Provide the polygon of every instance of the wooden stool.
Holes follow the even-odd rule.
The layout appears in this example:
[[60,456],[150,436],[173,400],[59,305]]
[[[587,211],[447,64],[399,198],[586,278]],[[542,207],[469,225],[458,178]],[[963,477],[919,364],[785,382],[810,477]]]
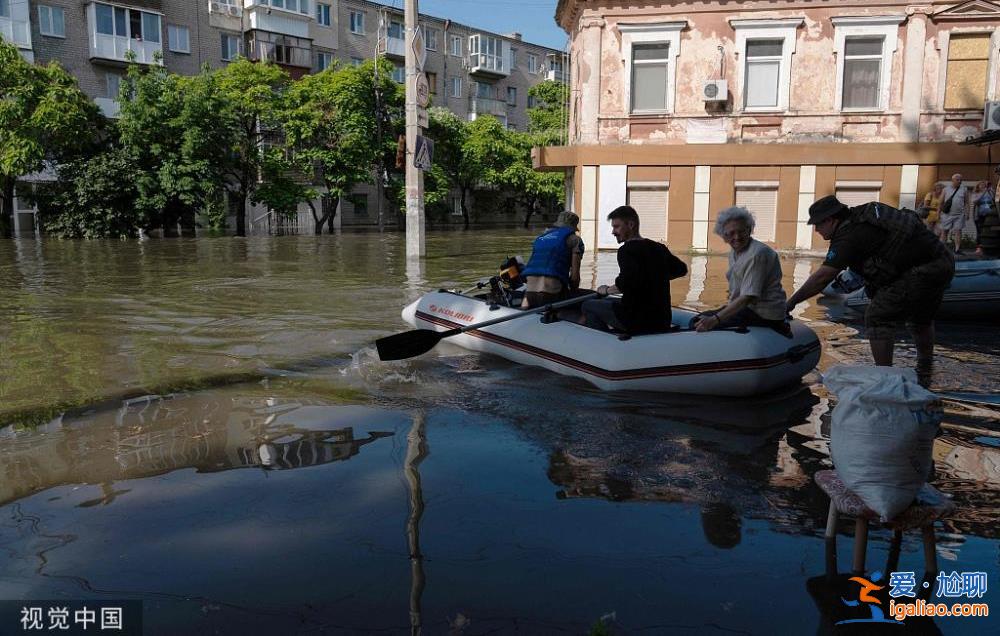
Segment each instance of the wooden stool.
[[[818,486],[831,498],[825,534],[826,544],[826,568],[828,574],[836,574],[836,528],[839,514],[855,517],[855,531],[852,568],[853,574],[864,574],[869,521],[878,522],[879,515],[868,508],[860,496],[848,489],[835,470],[818,471],[814,477]],[[888,573],[897,570],[903,530],[920,528],[923,536],[926,579],[931,581],[938,571],[936,556],[935,536],[933,526],[935,521],[951,513],[955,505],[942,493],[928,484],[924,484],[911,505],[884,526],[894,531],[885,572]]]

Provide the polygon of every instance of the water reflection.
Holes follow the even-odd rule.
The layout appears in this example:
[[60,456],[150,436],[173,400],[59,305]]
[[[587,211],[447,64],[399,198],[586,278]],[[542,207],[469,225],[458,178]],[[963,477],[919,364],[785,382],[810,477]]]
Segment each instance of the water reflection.
[[118,410],[106,410],[76,418],[59,418],[33,429],[0,429],[0,505],[64,484],[100,484],[103,496],[79,505],[109,504],[129,490],[115,490],[116,482],[155,476],[191,467],[201,474],[243,468],[285,470],[310,467],[351,459],[366,445],[393,434],[386,431],[369,431],[366,437],[356,438],[350,422],[357,409],[314,404],[304,401],[251,396],[225,396],[202,393],[164,397],[154,396],[126,401]]

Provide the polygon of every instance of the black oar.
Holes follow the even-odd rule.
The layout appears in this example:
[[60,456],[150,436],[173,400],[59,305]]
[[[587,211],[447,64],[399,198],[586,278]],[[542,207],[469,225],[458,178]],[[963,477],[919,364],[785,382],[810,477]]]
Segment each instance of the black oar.
[[375,344],[380,360],[385,361],[406,359],[420,355],[430,350],[443,339],[473,330],[479,329],[496,324],[573,305],[598,296],[596,292],[570,299],[519,312],[515,314],[440,332],[428,329],[417,329],[397,334],[376,340]]

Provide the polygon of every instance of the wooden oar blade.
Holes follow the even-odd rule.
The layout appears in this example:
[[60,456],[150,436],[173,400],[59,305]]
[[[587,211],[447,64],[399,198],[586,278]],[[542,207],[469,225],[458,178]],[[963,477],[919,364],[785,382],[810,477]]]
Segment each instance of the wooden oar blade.
[[375,343],[379,358],[383,361],[401,360],[418,356],[429,351],[441,340],[444,333],[425,329],[417,329],[378,339]]

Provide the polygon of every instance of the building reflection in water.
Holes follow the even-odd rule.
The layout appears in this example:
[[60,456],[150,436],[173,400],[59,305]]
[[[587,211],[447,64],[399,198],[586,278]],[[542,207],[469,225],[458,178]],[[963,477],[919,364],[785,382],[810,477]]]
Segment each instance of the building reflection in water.
[[128,491],[114,488],[114,482],[153,476],[191,467],[204,474],[242,468],[285,470],[311,467],[349,459],[359,453],[362,447],[392,433],[372,430],[358,440],[350,423],[357,415],[359,407],[310,404],[301,400],[283,400],[266,397],[227,397],[217,394],[203,393],[163,397],[156,396],[126,401],[117,411],[105,410],[71,419],[61,417],[31,430],[16,430],[11,426],[0,431],[3,450],[0,463],[0,505],[64,484],[100,484],[104,497],[82,505],[107,504]]

